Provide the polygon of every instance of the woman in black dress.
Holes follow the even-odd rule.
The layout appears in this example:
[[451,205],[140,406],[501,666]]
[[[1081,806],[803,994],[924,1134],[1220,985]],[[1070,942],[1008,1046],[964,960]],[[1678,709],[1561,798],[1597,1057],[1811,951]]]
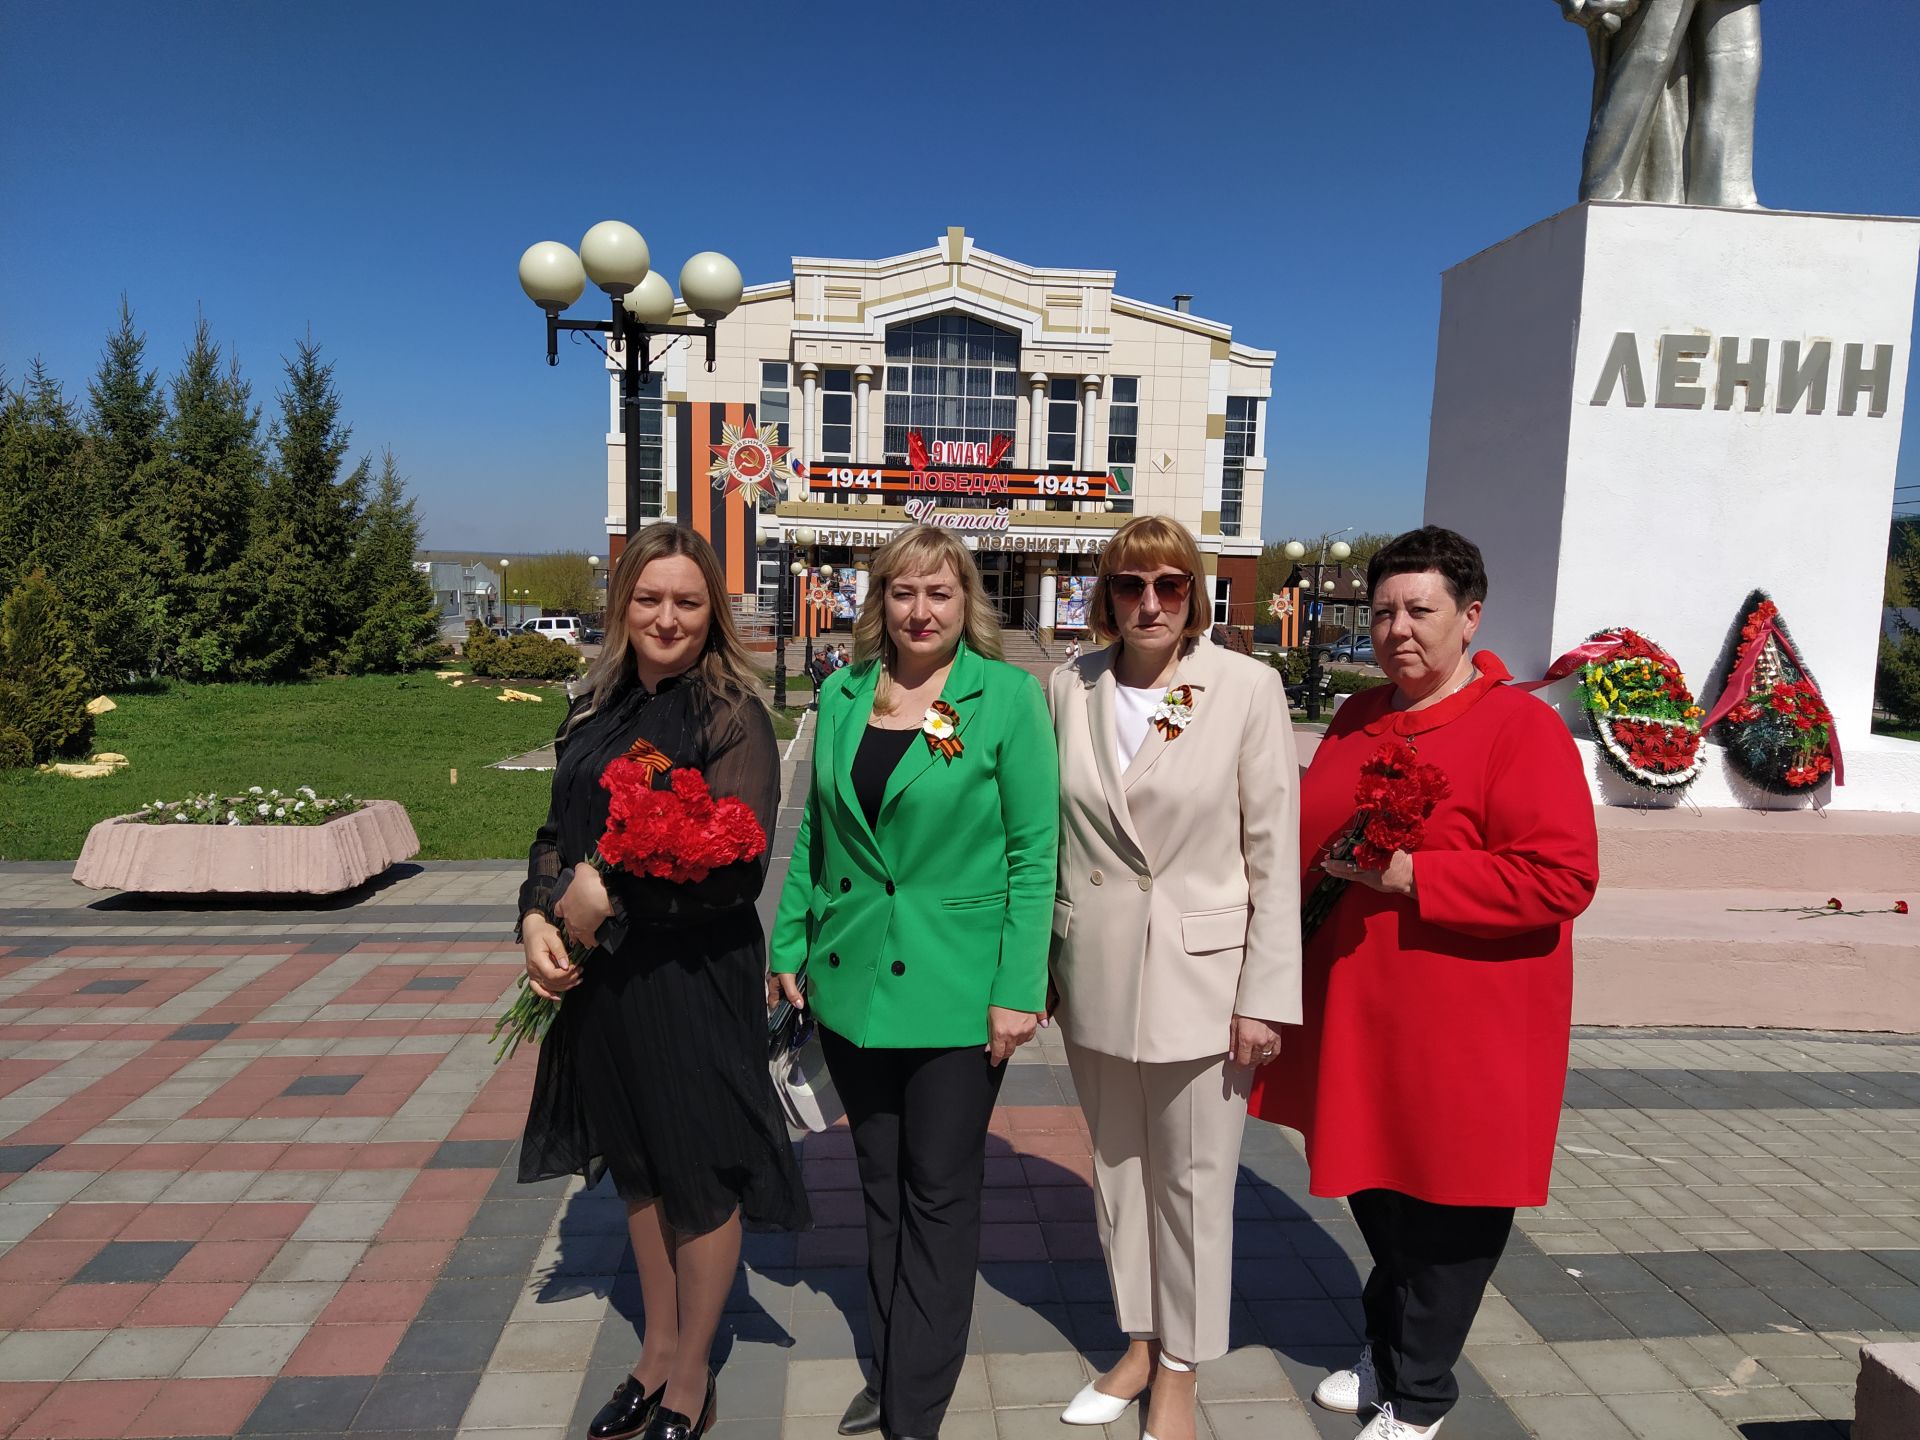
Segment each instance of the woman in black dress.
[[[597,870],[586,863],[605,827],[609,798],[598,782],[608,763],[644,739],[679,768],[698,768],[715,796],[739,796],[771,840],[778,804],[778,760],[770,720],[730,617],[722,572],[712,546],[693,530],[657,523],[634,536],[611,577],[605,644],[559,735],[551,809],[533,844],[519,906],[529,984],[541,995],[566,999],[542,1047],[520,1165],[522,1182],[578,1172],[593,1184],[609,1169],[627,1209],[645,1316],[643,1349],[633,1371],[589,1427],[596,1440],[647,1433],[648,1440],[690,1440],[713,1422],[710,1350],[738,1266],[743,1226],[798,1230],[809,1224],[805,1193],[766,1064],[765,940],[755,908],[769,856],[732,864],[691,885]],[[579,943],[599,946],[582,966],[569,965],[560,926]]]

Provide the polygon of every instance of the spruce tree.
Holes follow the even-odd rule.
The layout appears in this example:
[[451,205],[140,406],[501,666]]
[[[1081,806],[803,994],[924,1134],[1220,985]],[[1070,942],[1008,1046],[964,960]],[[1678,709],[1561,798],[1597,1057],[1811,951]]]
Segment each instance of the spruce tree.
[[166,427],[163,478],[155,496],[160,521],[150,528],[149,543],[170,623],[164,663],[171,672],[188,679],[230,679],[240,641],[240,562],[247,549],[253,515],[263,490],[264,457],[259,440],[259,413],[236,359],[224,364],[203,317],[172,385],[173,412]]
[[255,514],[255,542],[244,562],[244,587],[254,600],[244,624],[236,672],[250,679],[293,679],[329,668],[345,645],[351,608],[345,593],[346,572],[367,481],[365,462],[340,478],[351,430],[340,421],[341,404],[333,382],[333,366],[320,360],[318,347],[309,339],[298,343],[279,397],[281,412],[272,433],[275,456]]
[[419,522],[390,449],[383,454],[382,469],[362,518],[351,565],[349,589],[358,623],[344,650],[342,667],[354,673],[413,669],[429,661],[437,651],[438,610],[428,577],[414,568],[413,557],[419,545]]
[[38,358],[31,363],[25,385],[7,393],[0,407],[0,593],[12,590],[32,569],[41,568],[57,579],[76,571],[89,557],[94,498],[84,462],[83,439],[72,407]]
[[93,618],[94,647],[111,679],[151,672],[158,662],[166,628],[162,567],[155,562],[165,553],[160,498],[165,482],[163,441],[167,407],[155,373],[144,366],[146,338],[134,328],[131,311],[123,295],[118,324],[108,337],[99,368],[91,384],[88,438],[98,516],[95,563],[89,567],[94,584],[73,598],[86,600]]

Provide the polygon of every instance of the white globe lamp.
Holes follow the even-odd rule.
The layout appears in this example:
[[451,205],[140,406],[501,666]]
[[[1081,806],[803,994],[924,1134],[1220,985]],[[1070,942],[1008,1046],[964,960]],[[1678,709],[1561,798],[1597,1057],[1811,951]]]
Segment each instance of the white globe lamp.
[[542,241],[528,247],[519,261],[519,279],[525,293],[547,313],[557,315],[579,299],[584,290],[586,275],[579,256],[564,244],[554,241]]
[[638,284],[627,293],[622,303],[627,314],[642,325],[655,326],[670,324],[674,314],[675,298],[671,287],[662,275],[650,270]]
[[583,235],[580,247],[580,258],[587,277],[606,293],[617,298],[622,297],[644,280],[649,271],[650,255],[646,242],[637,230],[621,221],[608,220],[597,223]]
[[705,251],[690,257],[680,272],[680,292],[692,312],[702,320],[716,322],[726,317],[739,305],[743,291],[743,280],[738,267],[727,257],[717,252]]

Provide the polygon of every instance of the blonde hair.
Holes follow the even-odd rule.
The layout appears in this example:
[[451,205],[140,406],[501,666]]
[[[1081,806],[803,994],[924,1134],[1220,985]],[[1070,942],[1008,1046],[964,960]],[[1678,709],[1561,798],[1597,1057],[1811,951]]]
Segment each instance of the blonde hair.
[[1165,516],[1147,515],[1136,517],[1119,527],[1101,555],[1100,568],[1089,604],[1089,625],[1102,642],[1112,642],[1118,637],[1118,624],[1113,608],[1109,577],[1121,571],[1150,571],[1171,565],[1189,575],[1188,612],[1181,639],[1190,639],[1212,629],[1210,609],[1201,602],[1205,575],[1203,558],[1189,529]]
[[614,693],[636,680],[636,662],[627,623],[628,605],[643,570],[655,560],[676,556],[690,558],[701,571],[709,602],[709,631],[693,671],[711,695],[730,701],[766,704],[760,692],[760,676],[735,628],[721,563],[710,542],[696,531],[667,521],[647,526],[629,539],[614,569],[608,589],[605,631],[601,652],[589,668],[583,692],[586,700],[562,729],[563,736],[597,711]]
[[946,566],[954,573],[963,598],[963,637],[969,648],[988,659],[1003,659],[999,622],[971,553],[953,531],[928,525],[915,525],[898,534],[875,552],[869,568],[868,593],[853,627],[853,663],[876,660],[881,668],[876,683],[874,712],[890,714],[893,703],[893,671],[897,658],[885,624],[885,596],[894,579],[931,574]]

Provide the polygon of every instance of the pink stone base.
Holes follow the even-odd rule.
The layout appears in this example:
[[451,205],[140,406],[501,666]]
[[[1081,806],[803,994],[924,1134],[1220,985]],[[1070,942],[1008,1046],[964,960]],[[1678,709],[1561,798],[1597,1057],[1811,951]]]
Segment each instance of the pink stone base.
[[1856,1389],[1856,1414],[1852,1430],[1853,1440],[1910,1440],[1920,1434],[1920,1343],[1878,1343],[1865,1346],[1861,1352],[1861,1370]]
[[123,816],[102,821],[91,828],[73,872],[77,883],[93,888],[153,893],[332,894],[355,887],[419,852],[419,843],[403,806],[388,800],[370,800],[361,809],[316,827],[136,824]]

